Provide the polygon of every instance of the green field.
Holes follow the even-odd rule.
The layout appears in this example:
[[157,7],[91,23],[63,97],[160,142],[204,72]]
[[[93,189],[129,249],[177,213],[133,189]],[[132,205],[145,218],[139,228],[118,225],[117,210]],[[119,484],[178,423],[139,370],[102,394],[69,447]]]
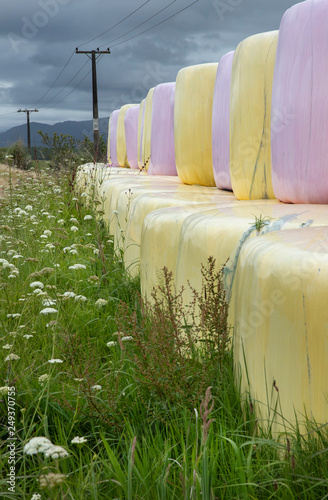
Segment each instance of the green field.
[[270,432],[270,422],[257,421],[247,394],[241,394],[233,374],[232,332],[227,323],[227,309],[220,275],[213,272],[211,258],[202,270],[204,283],[203,293],[194,293],[194,300],[187,309],[182,307],[180,294],[174,291],[169,272],[165,271],[164,287],[155,291],[151,304],[140,299],[138,279],[129,279],[120,256],[115,256],[113,237],[89,195],[71,189],[70,178],[63,170],[53,171],[39,168],[20,173],[1,169],[0,230],[0,346],[1,498],[26,499],[130,499],[169,500],[178,499],[328,499],[328,434],[326,428],[316,429],[315,424],[309,422],[307,433],[302,435],[297,429],[274,440]]

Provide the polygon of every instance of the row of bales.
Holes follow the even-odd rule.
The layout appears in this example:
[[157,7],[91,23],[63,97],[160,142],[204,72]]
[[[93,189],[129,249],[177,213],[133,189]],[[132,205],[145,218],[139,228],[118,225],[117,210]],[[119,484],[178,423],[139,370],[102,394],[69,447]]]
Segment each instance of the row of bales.
[[160,84],[149,90],[147,97],[138,104],[126,104],[110,115],[108,142],[108,160],[111,166],[145,170],[149,175],[177,175],[183,184],[213,186],[233,192],[237,199],[244,200],[276,198],[285,203],[328,204],[328,139],[328,97],[327,88],[328,66],[328,0],[307,0],[288,9],[282,19],[279,30],[255,35],[243,40],[235,50],[224,55],[218,63],[201,64],[180,69],[175,82]]

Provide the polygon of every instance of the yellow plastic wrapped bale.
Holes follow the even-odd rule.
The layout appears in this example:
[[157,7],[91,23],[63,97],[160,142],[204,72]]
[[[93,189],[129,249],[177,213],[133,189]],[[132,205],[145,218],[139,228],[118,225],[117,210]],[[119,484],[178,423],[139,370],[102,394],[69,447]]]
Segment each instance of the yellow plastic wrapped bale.
[[141,173],[137,170],[129,169],[121,169],[128,174],[113,177],[104,182],[99,189],[100,197],[104,214],[104,220],[110,224],[110,233],[115,236],[115,244],[116,248],[124,248],[124,242],[130,205],[132,200],[137,196],[145,192],[161,192],[169,189],[173,189],[174,184],[179,184],[178,177],[168,176],[163,176],[159,177],[151,176]]
[[[230,300],[229,321],[233,326],[234,310],[235,274],[240,252],[245,242],[270,231],[282,231],[293,228],[328,224],[327,209],[324,205],[320,206],[304,205],[300,206],[283,204],[275,200],[260,200],[255,202],[251,201],[236,202],[230,205],[187,217],[182,226],[177,260],[176,275],[176,285],[179,290],[181,286],[186,287],[187,281],[197,290],[201,291],[201,265],[206,263],[209,256],[213,256],[216,260],[216,269],[219,270],[225,263],[225,287]],[[187,287],[184,294],[184,303],[189,303],[193,296]]]
[[212,116],[214,88],[218,63],[210,63],[186,67],[179,71],[176,82],[174,120],[175,153],[178,176],[184,184],[197,184],[207,186],[215,186],[212,158]]
[[149,91],[145,100],[143,127],[142,146],[142,159],[143,167],[147,172],[149,163],[151,151],[151,132],[152,112],[152,108],[153,94],[156,87],[152,87]]
[[117,158],[118,162],[121,167],[130,168],[127,157],[126,145],[125,128],[125,124],[124,120],[126,111],[131,107],[135,106],[135,104],[126,104],[120,108],[120,111],[118,116],[117,127]]
[[[328,310],[327,306],[328,286],[328,227],[324,227],[303,228],[272,233],[248,241],[241,250],[236,275],[235,323],[234,332],[234,360],[237,370],[241,370],[243,390],[250,391],[250,397],[256,402],[256,411],[268,422],[269,418],[275,421],[275,432],[283,431],[287,421],[295,424],[295,412],[299,423],[304,422],[305,415],[319,425],[328,422],[328,383],[327,370],[328,348]],[[279,396],[278,413],[273,412]],[[286,421],[282,422],[278,414],[281,413]]]
[[232,187],[236,197],[241,200],[274,198],[271,176],[271,102],[273,77],[278,35],[277,31],[250,36],[238,45],[233,60],[230,99],[230,171]]
[[[166,188],[161,191],[157,192],[144,193],[132,201],[126,228],[125,241],[125,253],[124,258],[126,266],[135,274],[139,272],[140,262],[140,253],[142,248],[144,257],[143,262],[146,268],[148,264],[147,257],[151,258],[150,259],[163,256],[169,252],[172,245],[172,239],[175,240],[178,234],[178,227],[177,216],[171,212],[172,217],[170,230],[166,233],[161,219],[156,231],[161,232],[163,238],[161,240],[153,241],[154,245],[153,249],[157,256],[148,254],[144,247],[144,237],[143,226],[148,215],[155,212],[159,214],[168,207],[175,207],[178,212],[178,207],[191,206],[195,208],[193,211],[201,211],[206,206],[223,201],[228,202],[235,197],[230,193],[211,188],[199,186],[187,186],[182,184],[170,189]],[[169,222],[165,228],[168,228]]]
[[[233,196],[229,197],[226,192],[218,191],[221,194],[208,203],[205,201],[192,204],[185,202],[178,205],[177,203],[169,208],[159,208],[157,199],[157,209],[149,213],[144,219],[142,228],[140,254],[140,271],[141,291],[142,295],[150,299],[153,287],[163,284],[163,268],[166,267],[172,274],[173,281],[175,284],[178,253],[181,239],[181,231],[183,223],[189,216],[211,210],[220,206],[230,206],[237,201]],[[165,241],[165,245],[161,245],[161,251],[159,251],[159,241]]]
[[139,169],[142,169],[143,165],[142,160],[142,145],[143,133],[144,119],[145,99],[143,99],[140,104],[139,110],[138,125],[138,163]]

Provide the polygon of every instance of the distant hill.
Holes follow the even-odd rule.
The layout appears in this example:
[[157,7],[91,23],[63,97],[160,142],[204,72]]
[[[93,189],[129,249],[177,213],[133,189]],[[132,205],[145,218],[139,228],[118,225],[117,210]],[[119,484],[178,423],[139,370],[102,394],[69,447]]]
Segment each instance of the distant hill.
[[[35,122],[30,122],[31,140],[31,147],[38,147],[43,146],[41,136],[37,133],[39,130],[52,136],[54,133],[61,134],[70,135],[78,140],[82,140],[85,135],[93,142],[93,133],[92,120],[88,120],[86,121],[69,121],[61,122],[51,125]],[[14,127],[4,132],[0,133],[0,147],[6,147],[15,142],[16,140],[21,139],[27,145],[27,124]],[[109,118],[99,118],[99,127],[100,135],[104,136],[105,141],[107,141],[108,129],[108,124]]]

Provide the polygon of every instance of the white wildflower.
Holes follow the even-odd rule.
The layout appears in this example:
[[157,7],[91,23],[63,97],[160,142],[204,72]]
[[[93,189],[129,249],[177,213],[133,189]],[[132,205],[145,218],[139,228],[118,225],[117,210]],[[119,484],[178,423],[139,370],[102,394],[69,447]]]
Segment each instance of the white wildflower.
[[57,224],[61,225],[64,224],[65,220],[64,222],[64,219],[59,219],[57,222]]
[[44,315],[53,314],[59,312],[55,309],[50,307],[46,307],[46,308],[40,311],[40,314]]
[[87,297],[86,297],[82,295],[76,295],[74,299],[74,300],[83,302],[87,301]]
[[53,359],[48,360],[48,363],[52,364],[63,363],[63,360],[59,359],[51,358]]
[[49,379],[50,375],[48,374],[44,374],[40,376],[39,376],[38,380],[41,386],[43,386],[45,382]]
[[28,454],[29,455],[33,455],[39,453],[43,453],[50,448],[54,446],[51,442],[50,440],[45,437],[34,437],[36,438],[32,438],[29,442],[25,444],[24,449],[24,453]]
[[73,232],[77,232],[78,231],[78,227],[77,227],[73,225],[71,228],[72,233]]
[[13,313],[11,314],[7,314],[7,318],[17,318],[21,316],[21,314],[19,313]]
[[122,341],[126,341],[133,340],[133,337],[131,336],[125,336],[121,338]]
[[30,211],[34,210],[33,209],[33,206],[31,205],[27,205],[25,208],[25,210]]
[[73,298],[77,295],[73,292],[69,291],[65,292],[61,295],[61,297],[66,298]]
[[104,299],[100,298],[95,302],[95,304],[97,307],[101,307],[107,305],[108,303],[108,301]]
[[65,253],[71,250],[71,247],[64,247],[63,250],[64,254]]
[[51,306],[56,305],[56,300],[48,299],[44,299],[42,302],[42,306],[46,307],[50,307]]
[[48,239],[48,236],[44,234],[43,234],[39,237],[43,239]]
[[0,387],[0,396],[4,396],[8,394],[9,390],[9,387],[7,386],[2,386],[4,387]]
[[33,294],[38,295],[42,294],[43,295],[44,293],[42,289],[38,288],[37,288],[33,290]]
[[71,249],[70,252],[70,254],[77,255],[78,253],[79,252],[75,249]]
[[8,350],[12,348],[12,345],[10,344],[6,344],[2,346],[2,348]]
[[70,218],[70,222],[78,224],[78,220],[76,218],[72,217]]
[[86,269],[86,266],[82,264],[75,264],[71,266],[69,266],[69,269],[77,270],[82,269]]
[[69,456],[68,452],[62,447],[60,446],[51,446],[53,447],[49,447],[44,453],[47,458],[49,457],[53,459],[64,458],[68,457]]
[[115,341],[110,341],[106,344],[109,348],[110,347],[117,345],[117,342]]
[[30,285],[31,288],[38,288],[42,289],[44,288],[44,284],[43,283],[39,281],[34,281],[36,282],[32,282]]
[[86,233],[85,236],[92,236],[92,233]]
[[53,233],[49,230],[44,230],[44,233],[42,234],[46,234],[45,235],[50,237],[52,234]]
[[24,334],[23,337],[27,339],[31,338],[34,336],[30,334]]
[[114,215],[118,215],[119,212],[116,210],[114,210],[113,213]]
[[86,215],[84,218],[84,220],[91,220],[94,218],[90,215]]
[[17,355],[13,353],[9,354],[5,359],[5,361],[8,361],[17,360],[21,358]]
[[41,494],[35,493],[34,493],[31,498],[31,500],[41,500],[42,496],[41,498]]
[[89,195],[85,192],[82,192],[80,196],[82,197],[86,197]]
[[14,254],[12,258],[14,259],[25,258],[23,256],[19,254],[15,254],[15,256]]
[[75,437],[71,440],[71,444],[82,444],[86,442],[87,442],[87,438],[83,437],[75,436],[77,437]]
[[100,385],[95,385],[91,387],[92,390],[97,391],[102,389],[102,386]]

